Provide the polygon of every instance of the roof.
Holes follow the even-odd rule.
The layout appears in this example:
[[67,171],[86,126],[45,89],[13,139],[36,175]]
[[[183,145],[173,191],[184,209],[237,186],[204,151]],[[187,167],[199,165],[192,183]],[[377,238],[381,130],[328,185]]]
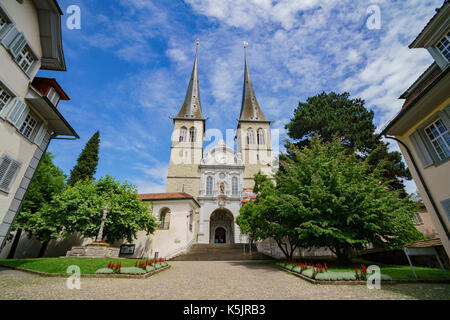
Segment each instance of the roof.
[[438,76],[442,73],[442,69],[434,62],[426,69],[422,75],[420,75],[418,79],[398,98],[402,99],[406,99],[402,107],[402,109],[406,108],[413,100],[429,87]]
[[250,75],[247,59],[246,48],[245,49],[245,56],[244,79],[243,96],[242,101],[239,121],[268,121],[257,101],[252,82]]
[[69,136],[74,137],[78,139],[79,137],[75,130],[71,126],[61,113],[59,111],[48,98],[48,97],[44,95],[36,88],[30,83],[29,88],[25,98],[31,105],[35,107],[40,114],[48,123],[49,127],[53,129],[55,136]]
[[[59,95],[61,100],[70,100],[70,98],[65,92],[56,80],[55,78],[54,78],[35,77],[33,80],[32,85],[39,89],[41,88],[40,84],[44,84],[52,86],[56,91]],[[41,91],[42,95],[47,93]]]
[[174,200],[193,200],[200,208],[200,206],[193,196],[189,194],[182,192],[178,193],[155,193],[143,194],[139,194],[138,197],[139,200],[148,201],[155,201]]
[[[406,92],[399,98],[403,98],[407,97],[405,102],[400,112],[385,126],[380,135],[387,133],[395,124],[407,114],[410,114],[410,112],[423,97],[434,88],[437,90],[446,90],[446,88],[443,89],[442,86],[448,87],[448,82],[444,79],[447,75],[450,70],[450,67],[443,71],[438,71],[441,69],[437,67],[436,73],[429,73],[429,76],[425,77],[421,77],[416,81],[414,85],[417,88],[408,94]],[[414,115],[418,116],[419,114],[416,109]],[[430,69],[427,69],[426,73]]]
[[176,119],[191,120],[203,120],[202,109],[201,104],[199,84],[198,73],[198,43],[197,43],[195,59],[193,68],[188,87],[185,99],[183,104],[176,118]]
[[435,9],[436,13],[435,14],[429,21],[419,34],[409,46],[409,48],[418,48],[422,46],[422,41],[425,37],[429,30],[433,28],[435,23],[438,24],[440,18],[445,18],[445,14],[448,13],[448,5],[450,2],[449,0],[445,0],[443,4],[440,8]]
[[39,25],[40,40],[42,49],[41,65],[41,69],[60,71],[66,71],[66,65],[63,50],[61,23],[61,17],[63,13],[57,1],[55,0],[32,0],[37,10]]
[[415,242],[408,245],[405,247],[411,248],[411,247],[415,248],[424,247],[430,247],[441,246],[443,245],[440,239],[438,238],[434,238],[436,239],[431,239]]

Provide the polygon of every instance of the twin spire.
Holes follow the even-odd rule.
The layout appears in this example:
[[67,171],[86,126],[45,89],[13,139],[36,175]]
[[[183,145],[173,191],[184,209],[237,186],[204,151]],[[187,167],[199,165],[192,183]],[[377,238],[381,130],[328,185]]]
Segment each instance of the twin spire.
[[[201,106],[199,85],[198,72],[198,50],[199,40],[196,40],[196,52],[193,69],[185,99],[183,104],[176,118],[181,119],[187,119],[204,120]],[[268,121],[261,109],[256,98],[248,67],[246,47],[247,47],[248,43],[244,42],[245,67],[244,72],[244,82],[242,103],[239,121]]]

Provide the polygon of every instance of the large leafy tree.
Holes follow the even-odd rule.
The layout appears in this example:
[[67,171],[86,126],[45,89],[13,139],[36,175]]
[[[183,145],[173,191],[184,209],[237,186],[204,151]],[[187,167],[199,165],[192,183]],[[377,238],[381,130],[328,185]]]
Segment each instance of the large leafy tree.
[[73,186],[69,187],[60,194],[54,197],[50,206],[46,206],[46,214],[50,216],[58,216],[59,225],[65,226],[59,236],[65,238],[76,232],[78,232],[86,237],[97,237],[99,230],[104,208],[108,205],[109,209],[104,229],[103,236],[111,243],[124,238],[131,242],[135,238],[138,231],[145,231],[148,233],[152,233],[156,230],[157,226],[155,218],[149,214],[148,208],[141,201],[137,199],[137,188],[126,183],[122,184],[113,177],[108,175],[96,181],[90,180],[80,180]]
[[291,248],[302,247],[327,247],[336,254],[341,263],[347,263],[352,250],[362,249],[366,243],[372,243],[377,246],[394,248],[416,240],[423,239],[423,235],[414,227],[412,217],[416,209],[415,205],[407,198],[399,198],[399,190],[392,190],[383,179],[383,164],[374,167],[358,158],[355,153],[349,153],[347,148],[337,137],[327,144],[317,137],[312,137],[308,147],[301,148],[289,144],[291,155],[280,160],[280,169],[276,175],[276,187],[265,181],[259,175],[255,177],[255,181],[263,181],[256,188],[259,193],[255,202],[247,204],[241,208],[241,215],[237,221],[245,232],[250,232],[260,239],[271,237],[275,239],[287,257],[292,255]]
[[86,144],[79,157],[75,166],[71,171],[69,179],[68,184],[72,186],[77,182],[81,180],[90,179],[94,179],[99,159],[99,155],[100,134],[98,130],[89,140]]
[[409,171],[403,163],[399,152],[389,152],[387,143],[383,142],[379,136],[375,134],[376,127],[373,122],[374,112],[366,109],[364,100],[357,98],[352,100],[347,92],[339,94],[334,92],[328,93],[323,92],[315,96],[310,97],[304,102],[300,102],[294,112],[294,116],[286,126],[289,136],[297,147],[308,146],[313,135],[317,134],[324,142],[330,142],[336,137],[352,152],[356,150],[357,156],[361,159],[368,159],[369,164],[373,169],[381,163],[384,167],[383,180],[389,182],[389,187],[401,191],[400,196],[406,196],[402,179],[410,180],[412,178]]
[[52,238],[52,234],[57,233],[58,228],[51,219],[42,220],[41,211],[51,200],[54,195],[62,192],[65,187],[65,181],[66,177],[61,169],[56,166],[53,162],[54,157],[51,153],[46,152],[43,157],[28,190],[20,211],[13,225],[13,230],[17,230],[8,258],[13,258],[21,235],[23,230],[31,236],[32,234],[44,243],[38,256],[42,256],[45,250],[47,241]]
[[287,195],[281,194],[270,180],[260,172],[255,175],[255,183],[254,192],[259,193],[254,203],[250,202],[244,205],[240,210],[240,214],[236,220],[236,222],[239,226],[242,233],[249,235],[253,240],[262,240],[270,238],[274,239],[280,249],[287,258],[292,258],[294,251],[300,244],[300,239],[299,234],[295,227],[301,223],[301,217],[291,210],[280,210],[280,207],[286,200]]

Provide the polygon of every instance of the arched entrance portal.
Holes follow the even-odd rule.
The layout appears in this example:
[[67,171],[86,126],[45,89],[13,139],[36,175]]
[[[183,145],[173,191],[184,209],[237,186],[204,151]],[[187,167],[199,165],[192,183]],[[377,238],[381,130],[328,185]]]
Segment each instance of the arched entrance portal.
[[210,219],[210,243],[214,244],[234,243],[233,238],[234,240],[234,218],[231,212],[225,209],[217,209],[211,214]]
[[220,227],[217,227],[215,231],[215,243],[226,243],[226,230],[224,228]]

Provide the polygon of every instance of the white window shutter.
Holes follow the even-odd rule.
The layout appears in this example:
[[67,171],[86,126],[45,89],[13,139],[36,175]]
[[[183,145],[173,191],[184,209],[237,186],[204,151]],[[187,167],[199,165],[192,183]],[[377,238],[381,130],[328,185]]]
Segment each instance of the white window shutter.
[[24,47],[26,46],[27,42],[23,33],[19,33],[12,43],[11,44],[9,49],[14,58],[18,58],[17,57]]
[[8,120],[18,129],[20,129],[21,124],[22,124],[29,112],[29,108],[28,107],[24,102],[17,98],[16,97],[16,101],[9,113],[7,117]]
[[5,155],[3,155],[0,159],[0,183],[2,182],[10,165],[12,161],[10,158]]
[[7,49],[10,49],[10,47],[12,43],[16,38],[18,36],[19,32],[15,26],[13,24],[11,27],[5,34],[1,40],[1,44]]
[[[9,191],[11,187],[20,168],[20,164],[16,161],[13,160],[6,156],[4,156],[0,164],[0,189],[4,190],[5,191]],[[6,166],[7,164],[10,164],[6,167]],[[4,173],[1,172],[3,171]]]
[[415,131],[410,137],[413,147],[415,151],[418,156],[421,163],[424,168],[429,166],[433,164],[433,160],[428,151],[423,141],[421,136],[418,131]]
[[35,137],[34,142],[39,146],[41,145],[45,136],[47,132],[47,126],[44,125],[44,123],[42,123]]

